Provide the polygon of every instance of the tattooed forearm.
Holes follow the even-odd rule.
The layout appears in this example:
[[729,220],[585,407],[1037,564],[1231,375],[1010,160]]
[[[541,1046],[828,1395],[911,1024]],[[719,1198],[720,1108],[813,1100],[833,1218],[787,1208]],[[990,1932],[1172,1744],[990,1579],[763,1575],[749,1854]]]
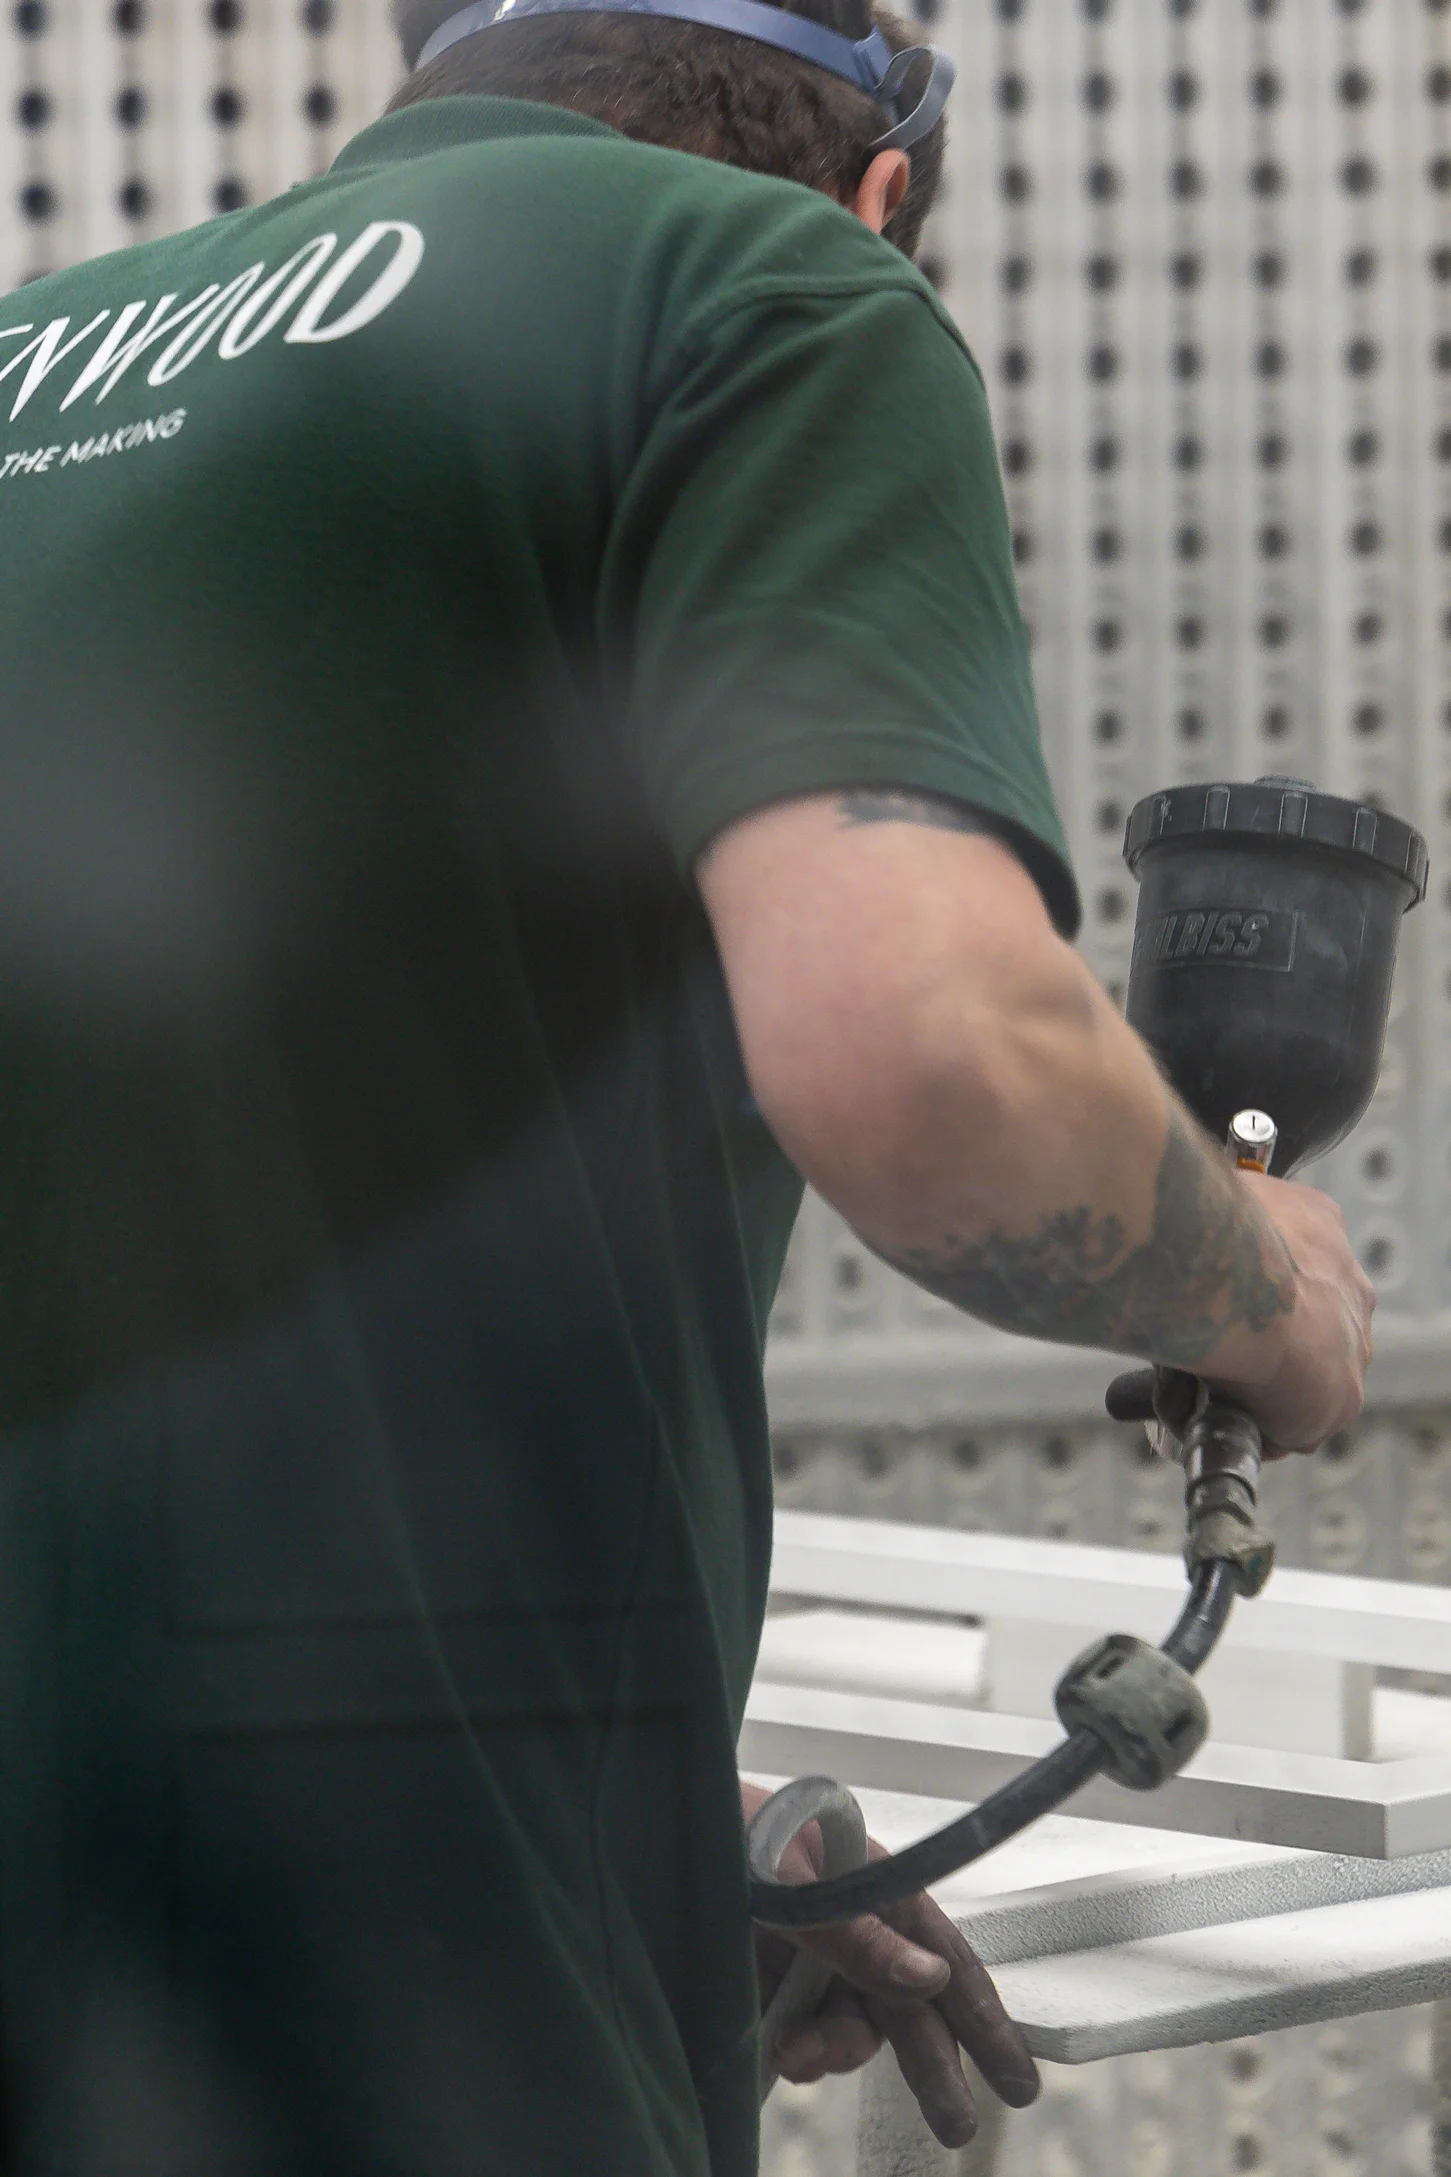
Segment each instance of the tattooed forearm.
[[905,823],[968,834],[1000,836],[1003,824],[971,806],[948,798],[897,789],[860,787],[845,790],[839,795],[837,804],[844,828],[871,824]]
[[1158,1175],[1153,1226],[1148,1239],[1125,1251],[1126,1237],[1119,1217],[1083,1206],[1058,1211],[1028,1237],[995,1232],[966,1244],[946,1234],[939,1243],[887,1258],[917,1283],[985,1321],[1046,1340],[1139,1354],[1163,1363],[1191,1367],[1206,1357],[1228,1330],[1241,1324],[1261,1331],[1295,1306],[1294,1265],[1276,1232],[1256,1216],[1233,1180],[1175,1113]]

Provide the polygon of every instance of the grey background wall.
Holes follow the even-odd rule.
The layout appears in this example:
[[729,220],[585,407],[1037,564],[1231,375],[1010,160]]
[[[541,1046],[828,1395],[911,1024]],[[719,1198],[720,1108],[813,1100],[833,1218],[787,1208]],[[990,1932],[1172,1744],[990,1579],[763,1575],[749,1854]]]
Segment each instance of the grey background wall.
[[11,287],[33,274],[255,202],[324,169],[341,142],[379,111],[402,72],[386,20],[386,0],[5,0],[0,46],[0,286]]

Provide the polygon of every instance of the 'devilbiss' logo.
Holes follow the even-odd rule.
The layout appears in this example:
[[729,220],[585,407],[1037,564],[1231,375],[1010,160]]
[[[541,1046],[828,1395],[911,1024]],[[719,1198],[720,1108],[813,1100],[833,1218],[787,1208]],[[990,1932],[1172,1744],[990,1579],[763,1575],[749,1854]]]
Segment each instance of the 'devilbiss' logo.
[[1134,966],[1157,967],[1202,962],[1234,963],[1286,973],[1293,965],[1298,916],[1294,912],[1206,907],[1179,910],[1159,916],[1135,933]]

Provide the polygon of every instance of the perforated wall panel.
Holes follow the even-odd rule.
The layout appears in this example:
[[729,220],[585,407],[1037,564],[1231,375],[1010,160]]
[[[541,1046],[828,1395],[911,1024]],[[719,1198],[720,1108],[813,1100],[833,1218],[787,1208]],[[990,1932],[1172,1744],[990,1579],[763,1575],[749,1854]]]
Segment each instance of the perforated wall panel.
[[40,272],[259,200],[323,170],[342,141],[381,109],[401,73],[382,0],[7,0],[0,26],[0,104],[9,124],[0,133],[0,283],[9,288]]
[[[1081,1425],[779,1430],[775,1442],[776,1500],[786,1507],[1173,1553],[1182,1543],[1182,1474],[1150,1452],[1142,1434],[1105,1423]],[[1370,1415],[1314,1459],[1283,1461],[1265,1470],[1261,1495],[1281,1563],[1328,1571],[1442,1584],[1451,1583],[1451,1410],[1436,1408]]]
[[[1118,996],[1126,978],[1135,900],[1119,857],[1125,812],[1141,794],[1176,780],[1290,771],[1409,815],[1429,834],[1433,896],[1407,923],[1383,1074],[1372,1112],[1319,1174],[1345,1204],[1357,1248],[1417,1357],[1417,1395],[1451,1395],[1451,1217],[1451,881],[1451,10],[1435,0],[926,0],[934,34],[954,45],[963,69],[948,190],[928,236],[931,267],[985,370],[998,426],[1046,739],[1087,899],[1086,952]],[[816,1396],[839,1418],[828,1386],[847,1361],[855,1385],[910,1349],[944,1402],[970,1414],[980,1335],[903,1290],[819,1209],[809,1212],[774,1330],[775,1383],[794,1417]],[[1031,1403],[1037,1363],[1023,1357],[1022,1400]]]

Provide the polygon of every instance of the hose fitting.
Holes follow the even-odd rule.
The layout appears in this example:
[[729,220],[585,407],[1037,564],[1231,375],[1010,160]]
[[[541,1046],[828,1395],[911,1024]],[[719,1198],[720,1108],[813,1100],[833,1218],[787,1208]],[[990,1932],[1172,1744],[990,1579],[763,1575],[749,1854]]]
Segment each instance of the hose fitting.
[[1184,1555],[1191,1576],[1211,1559],[1227,1562],[1233,1569],[1240,1594],[1247,1598],[1260,1593],[1274,1566],[1274,1542],[1257,1520],[1257,1490],[1262,1458],[1261,1436],[1253,1420],[1237,1406],[1206,1396],[1187,1426],[1180,1455],[1186,1477],[1187,1534]]
[[1180,1770],[1199,1749],[1208,1733],[1209,1717],[1204,1698],[1190,1673],[1167,1653],[1131,1635],[1115,1634],[1098,1641],[1076,1659],[1055,1688],[1055,1707],[1066,1732],[1088,1730],[1101,1742],[1106,1772],[1119,1786],[1140,1791],[1153,1790]]

